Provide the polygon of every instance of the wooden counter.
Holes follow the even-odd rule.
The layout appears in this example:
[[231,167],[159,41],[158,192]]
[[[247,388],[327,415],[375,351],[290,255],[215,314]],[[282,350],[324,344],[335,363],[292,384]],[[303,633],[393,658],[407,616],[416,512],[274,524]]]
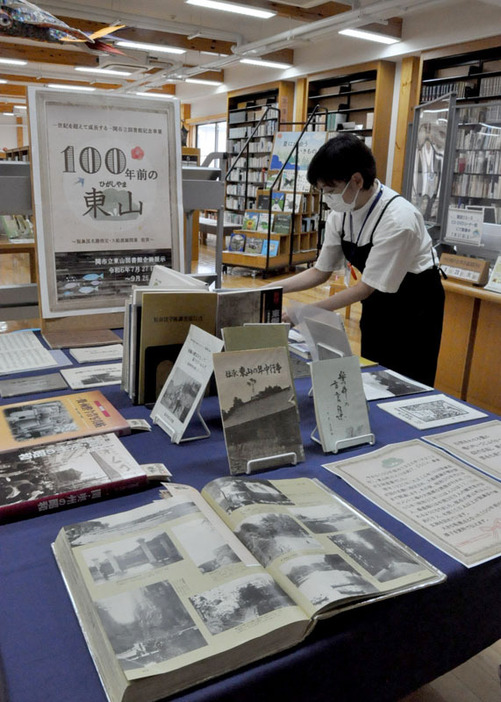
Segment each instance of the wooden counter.
[[501,414],[501,295],[474,286],[448,280],[443,282],[446,295],[444,325],[435,386],[439,389],[480,407]]

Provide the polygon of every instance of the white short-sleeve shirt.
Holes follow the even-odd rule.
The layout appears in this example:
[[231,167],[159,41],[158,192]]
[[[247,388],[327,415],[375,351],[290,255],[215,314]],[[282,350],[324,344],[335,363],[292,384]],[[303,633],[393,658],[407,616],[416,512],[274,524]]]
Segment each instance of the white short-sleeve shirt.
[[[427,231],[422,215],[409,201],[400,196],[389,204],[377,226],[372,239],[372,245],[362,276],[362,281],[381,292],[396,293],[406,273],[420,273],[434,266],[431,238]],[[379,183],[374,196],[361,208],[345,215],[345,241],[357,242],[360,247],[369,243],[374,228],[385,206],[397,193],[391,189]],[[345,260],[341,246],[343,214],[332,211],[327,218],[325,230],[324,242],[315,265],[318,270],[330,272],[342,268]],[[365,219],[381,187],[382,194],[364,224]]]

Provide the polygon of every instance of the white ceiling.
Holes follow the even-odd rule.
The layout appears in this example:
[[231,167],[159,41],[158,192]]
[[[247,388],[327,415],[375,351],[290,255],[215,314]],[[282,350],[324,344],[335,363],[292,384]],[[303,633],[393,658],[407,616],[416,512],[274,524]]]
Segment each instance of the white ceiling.
[[[135,0],[43,0],[38,6],[59,17],[92,22],[102,26],[119,22],[127,27],[111,37],[133,33],[166,33],[165,44],[173,37],[188,43],[190,48],[181,58],[151,53],[128,52],[127,57],[111,58],[105,54],[90,51],[78,44],[52,44],[7,37],[0,32],[0,57],[7,48],[42,49],[48,56],[57,53],[57,60],[30,60],[28,67],[11,68],[4,67],[0,76],[8,73],[10,79],[22,84],[23,78],[30,77],[43,82],[51,79],[92,80],[74,72],[75,56],[99,65],[110,64],[137,64],[139,72],[129,80],[117,79],[116,90],[159,88],[172,83],[173,75],[183,79],[196,76],[207,71],[224,72],[224,87],[193,86],[176,81],[176,94],[187,100],[203,100],[226,90],[249,86],[283,77],[292,78],[317,70],[345,65],[378,57],[392,57],[446,43],[451,28],[468,39],[492,34],[501,23],[501,0],[471,0],[467,3],[450,0],[345,0],[341,3],[327,3],[317,0],[274,1],[241,0],[241,4],[281,7],[284,15],[262,20],[187,5],[184,0],[145,0],[140,4]],[[402,43],[388,48],[338,36],[338,29],[376,22],[384,24],[391,17],[402,17]],[[245,56],[263,56],[283,49],[294,52],[294,67],[286,72],[241,65],[238,58]],[[317,19],[319,11],[335,8],[339,13]],[[217,52],[223,42],[229,57],[220,57]],[[197,49],[203,45],[213,53],[207,54]],[[155,74],[144,69],[153,65],[157,69]],[[0,103],[5,94],[0,85]],[[299,8],[305,17],[296,17]]]

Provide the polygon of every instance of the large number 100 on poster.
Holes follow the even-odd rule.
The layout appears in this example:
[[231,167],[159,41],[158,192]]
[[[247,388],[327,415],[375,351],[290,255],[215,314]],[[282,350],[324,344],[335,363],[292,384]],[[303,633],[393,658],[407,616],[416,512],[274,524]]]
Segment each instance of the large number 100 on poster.
[[160,263],[179,269],[181,260],[180,150],[179,105],[174,98],[167,101],[104,93],[83,96],[59,91],[33,89],[29,95],[33,172],[42,311],[43,317],[119,310],[133,285],[147,285],[153,265]]

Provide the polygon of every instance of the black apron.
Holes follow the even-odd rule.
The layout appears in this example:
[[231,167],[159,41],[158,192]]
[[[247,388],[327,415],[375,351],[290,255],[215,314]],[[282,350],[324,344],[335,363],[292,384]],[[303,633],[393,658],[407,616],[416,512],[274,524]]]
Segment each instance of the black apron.
[[[376,290],[366,299],[362,301],[362,312],[360,321],[361,335],[361,355],[390,369],[423,383],[433,386],[436,372],[442,329],[445,296],[438,268],[435,266],[419,274],[407,273],[396,293],[384,293]],[[363,273],[373,242],[374,234],[386,209],[397,195],[386,203],[372,231],[369,243],[359,246],[346,239],[344,229],[346,214],[343,218],[341,241],[343,252],[347,261]]]

